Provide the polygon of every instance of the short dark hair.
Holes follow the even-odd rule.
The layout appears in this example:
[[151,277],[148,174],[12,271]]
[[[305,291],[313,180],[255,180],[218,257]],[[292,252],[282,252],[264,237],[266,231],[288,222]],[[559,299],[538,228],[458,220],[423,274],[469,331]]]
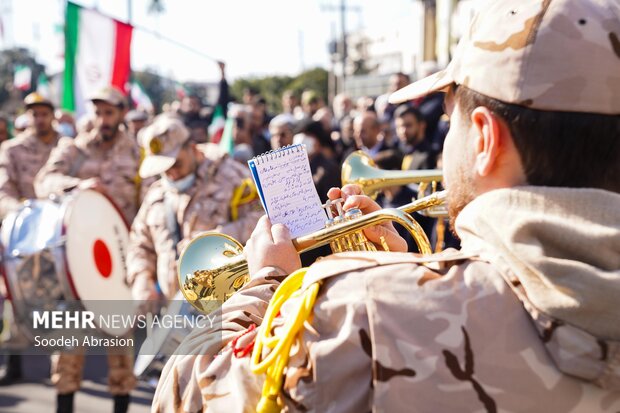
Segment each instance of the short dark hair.
[[410,78],[411,77],[407,74],[403,72],[395,72],[394,75],[399,77],[403,77],[407,79],[408,81]]
[[394,112],[394,119],[398,118],[402,118],[407,115],[413,115],[418,122],[422,122],[426,121],[426,120],[420,110],[408,104],[403,104],[398,106]]
[[334,144],[331,138],[329,133],[326,131],[321,122],[308,119],[300,122],[294,130],[294,134],[302,133],[317,138],[319,142],[322,147],[334,149]]
[[404,156],[400,150],[390,149],[378,152],[373,158],[378,167],[384,170],[401,170]]
[[506,103],[479,93],[463,86],[457,86],[455,99],[468,122],[472,111],[477,107],[483,106],[504,120],[511,133],[522,162],[528,184],[540,186],[598,188],[620,193],[620,116],[589,113],[550,111],[544,111]]
[[259,90],[258,89],[254,87],[248,86],[243,89],[243,93],[255,96],[259,94]]
[[189,93],[187,97],[190,99],[193,99],[198,101],[201,106],[203,105],[202,98],[198,94],[194,93]]

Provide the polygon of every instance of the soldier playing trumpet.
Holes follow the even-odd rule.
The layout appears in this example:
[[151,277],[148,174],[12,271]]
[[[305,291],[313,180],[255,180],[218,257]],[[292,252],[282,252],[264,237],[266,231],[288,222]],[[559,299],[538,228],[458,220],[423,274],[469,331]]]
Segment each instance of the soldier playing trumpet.
[[[417,98],[434,91],[445,91],[450,128],[444,147],[444,174],[452,225],[462,242],[462,250],[426,256],[389,252],[336,254],[314,264],[305,274],[298,272],[299,260],[286,230],[262,218],[247,245],[246,254],[252,280],[223,306],[222,326],[194,332],[185,343],[185,354],[173,357],[164,370],[154,399],[153,412],[240,411],[315,411],[319,412],[406,411],[432,412],[487,411],[599,412],[620,410],[620,366],[617,352],[620,345],[620,310],[616,302],[620,291],[620,86],[620,6],[616,0],[495,0],[485,5],[460,43],[447,69],[395,92],[390,98],[393,103]],[[354,187],[330,190],[330,198],[346,197],[345,209],[356,205],[368,211],[378,207]],[[303,289],[290,294],[290,280],[301,276]],[[274,294],[272,288],[293,271]],[[396,238],[385,228],[386,238]]]

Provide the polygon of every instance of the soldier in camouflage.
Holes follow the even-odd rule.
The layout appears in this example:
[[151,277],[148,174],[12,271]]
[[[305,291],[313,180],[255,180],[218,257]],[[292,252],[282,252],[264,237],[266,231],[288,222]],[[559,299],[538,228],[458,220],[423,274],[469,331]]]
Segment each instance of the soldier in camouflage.
[[[92,189],[105,194],[118,206],[127,223],[131,223],[136,213],[139,188],[136,183],[139,164],[139,151],[136,141],[127,134],[122,123],[127,107],[126,99],[120,91],[112,87],[106,87],[90,98],[95,107],[95,128],[90,132],[79,134],[75,139],[62,138],[35,179],[35,192],[40,197],[46,197],[52,194],[61,195],[73,190]],[[80,386],[85,355],[63,353],[52,357],[52,381],[56,387],[58,395],[57,412],[72,412],[74,395]],[[108,379],[110,393],[114,396],[115,412],[126,412],[129,404],[129,394],[136,382],[132,369],[133,359],[132,354],[124,354],[120,352],[108,353]]]
[[[241,205],[234,204],[237,191],[248,192],[251,188],[242,186],[250,182],[250,170],[232,159],[214,144],[195,144],[189,139],[190,133],[180,120],[163,114],[142,132],[141,139],[144,143],[146,155],[139,172],[143,179],[162,176],[149,189],[131,229],[128,253],[128,280],[136,300],[158,299],[158,284],[166,300],[172,299],[178,290],[176,260],[183,246],[200,232],[212,230],[227,234],[243,243],[248,239],[262,213],[257,197]],[[246,194],[240,193],[244,199]]]
[[[18,210],[22,204],[23,200],[36,198],[33,185],[34,178],[40,169],[45,163],[59,139],[59,134],[54,128],[54,106],[51,101],[37,93],[30,93],[24,100],[26,111],[31,120],[32,127],[28,129],[13,139],[3,142],[0,148],[0,221],[4,219],[8,213]],[[22,377],[20,354],[6,356],[6,365],[0,368],[0,385],[9,384]],[[0,303],[7,294],[2,283],[0,283]],[[15,322],[10,327],[15,335],[19,334],[15,329]],[[0,311],[0,325],[2,325],[2,311]]]
[[[446,70],[395,92],[390,99],[394,104],[436,91],[446,91],[446,108],[451,124],[444,148],[444,176],[452,225],[462,242],[462,249],[422,257],[398,252],[339,253],[314,264],[303,278],[304,289],[318,282],[320,289],[310,317],[294,341],[283,379],[275,394],[264,391],[265,376],[252,374],[249,352],[258,334],[268,303],[280,281],[300,265],[285,229],[261,219],[245,250],[253,280],[222,307],[222,325],[193,332],[163,370],[152,412],[202,412],[289,411],[336,412],[620,412],[620,246],[620,3],[616,0],[494,0],[484,4]],[[356,186],[330,190],[330,198],[346,196],[345,208],[356,206],[367,212],[379,209]],[[371,241],[383,234],[393,252],[402,248],[391,227],[382,226],[366,232]],[[295,312],[295,298],[280,310],[277,327]]]
[[0,219],[4,218],[8,213],[18,209],[23,200],[36,198],[33,183],[36,175],[46,162],[52,150],[57,144],[60,136],[53,126],[54,116],[54,107],[51,101],[36,93],[31,93],[24,100],[25,108],[33,126],[11,140],[4,142],[0,148]]
[[139,151],[137,143],[127,132],[122,122],[126,107],[125,96],[119,91],[111,86],[103,89],[91,98],[96,111],[95,129],[87,133],[81,133],[75,139],[63,138],[35,179],[35,190],[38,197],[46,197],[52,194],[62,195],[75,189],[92,189],[107,194],[119,208],[128,224],[132,222],[137,210],[138,190],[136,182],[139,163]]

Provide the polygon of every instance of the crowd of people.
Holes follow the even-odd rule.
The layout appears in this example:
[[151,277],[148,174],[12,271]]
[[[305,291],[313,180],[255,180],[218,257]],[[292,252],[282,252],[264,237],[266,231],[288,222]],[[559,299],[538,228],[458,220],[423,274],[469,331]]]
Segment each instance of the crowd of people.
[[[128,108],[124,94],[110,86],[90,97],[95,112],[75,125],[48,100],[34,93],[25,98],[26,129],[0,146],[0,217],[20,209],[23,200],[91,189],[108,195],[130,225],[126,280],[135,300],[171,300],[178,292],[176,261],[187,242],[205,230],[222,231],[245,244],[251,282],[223,305],[221,325],[193,331],[184,343],[191,351],[173,356],[163,370],[153,405],[153,412],[236,411],[411,411],[606,411],[620,403],[618,306],[620,154],[618,82],[620,10],[612,0],[525,1],[518,10],[510,0],[497,0],[476,19],[445,70],[424,64],[421,81],[411,84],[407,74],[395,73],[384,95],[353,98],[342,92],[329,103],[315,90],[283,92],[281,113],[271,113],[257,90],[247,89],[237,103],[230,96],[222,62],[218,103],[232,123],[230,151],[222,145],[224,138],[209,131],[215,114],[194,94],[172,103],[156,116]],[[389,224],[366,230],[368,239],[397,247],[391,252],[352,253],[319,259],[304,273],[299,271],[318,257],[298,257],[287,229],[270,223],[253,191],[247,161],[255,156],[293,144],[305,144],[316,189],[322,201],[345,198],[344,209],[358,207],[365,213],[410,202],[419,189],[415,184],[386,188],[375,203],[356,185],[341,186],[340,171],[346,156],[361,149],[383,170],[422,170],[443,168],[451,228],[460,238],[448,234],[442,221],[415,215],[432,242],[442,247],[463,247],[428,256],[395,253],[416,250],[403,231]],[[58,354],[52,359],[52,380],[58,391],[57,412],[73,412],[73,398],[80,385],[84,355]],[[130,354],[108,355],[110,391],[115,401],[115,412],[126,412],[135,382]],[[2,382],[8,383],[20,376],[19,358],[11,357]],[[282,307],[282,297],[303,273],[303,289]],[[566,62],[565,49],[570,45],[584,57]],[[0,124],[0,137],[7,128],[6,118]]]

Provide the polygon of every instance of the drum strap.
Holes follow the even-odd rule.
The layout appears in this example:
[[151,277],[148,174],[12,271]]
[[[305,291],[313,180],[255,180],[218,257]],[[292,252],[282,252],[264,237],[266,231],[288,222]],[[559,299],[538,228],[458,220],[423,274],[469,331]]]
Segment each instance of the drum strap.
[[178,253],[176,247],[180,241],[182,236],[181,232],[181,228],[178,222],[176,212],[175,203],[170,194],[166,193],[164,197],[164,206],[166,214],[166,224],[169,231],[171,235],[173,241],[173,245],[175,249],[176,258],[178,259]]

